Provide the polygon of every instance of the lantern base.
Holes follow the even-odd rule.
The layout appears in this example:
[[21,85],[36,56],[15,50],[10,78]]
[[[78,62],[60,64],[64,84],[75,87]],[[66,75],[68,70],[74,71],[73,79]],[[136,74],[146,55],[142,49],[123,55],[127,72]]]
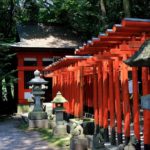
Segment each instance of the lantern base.
[[84,148],[84,150],[88,149],[88,139],[84,136],[79,136],[81,135],[77,136],[73,136],[70,140],[70,150],[83,150]]
[[56,125],[53,129],[53,135],[56,136],[64,136],[68,135],[66,125],[62,124],[63,125]]
[[28,118],[31,120],[41,120],[49,118],[47,117],[47,113],[45,112],[37,112],[33,111],[29,113]]
[[48,119],[36,120],[30,120],[29,118],[29,128],[48,128]]

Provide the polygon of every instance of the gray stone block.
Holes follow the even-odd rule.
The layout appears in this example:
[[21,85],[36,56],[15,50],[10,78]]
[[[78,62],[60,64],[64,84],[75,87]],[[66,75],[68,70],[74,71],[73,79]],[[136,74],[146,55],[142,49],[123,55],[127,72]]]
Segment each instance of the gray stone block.
[[48,119],[36,120],[30,120],[29,118],[29,128],[48,128]]
[[75,136],[71,138],[70,141],[70,150],[88,150],[88,141],[86,137],[82,136]]
[[29,113],[28,118],[31,120],[43,120],[48,118],[47,113],[45,112],[37,112],[39,111],[35,112],[37,111],[33,111]]

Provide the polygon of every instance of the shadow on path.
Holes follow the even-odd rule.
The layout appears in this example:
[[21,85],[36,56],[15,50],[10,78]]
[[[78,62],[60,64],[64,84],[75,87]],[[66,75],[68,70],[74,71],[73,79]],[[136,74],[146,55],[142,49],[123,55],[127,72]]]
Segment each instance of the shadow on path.
[[0,150],[57,150],[53,148],[49,148],[48,144],[45,140],[44,142],[40,137],[39,133],[35,131],[23,131],[17,128],[17,126],[21,123],[21,119],[20,117],[12,116],[7,117],[1,116],[0,119]]

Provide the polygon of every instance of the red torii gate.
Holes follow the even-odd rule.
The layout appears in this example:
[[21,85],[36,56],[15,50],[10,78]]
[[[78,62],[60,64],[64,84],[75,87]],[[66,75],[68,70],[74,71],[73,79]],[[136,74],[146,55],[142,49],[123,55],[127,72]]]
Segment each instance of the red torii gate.
[[[53,77],[53,96],[55,96],[58,90],[60,90],[65,98],[69,100],[69,102],[70,103],[66,104],[66,112],[71,115],[78,117],[82,117],[83,115],[83,111],[80,104],[83,102],[82,96],[81,93],[83,93],[79,90],[78,92],[78,88],[79,89],[83,90],[82,77],[83,72],[82,67],[78,67],[78,61],[80,60],[84,60],[90,57],[88,56],[67,56],[65,57],[56,63],[49,66],[45,68],[45,72],[53,71],[54,72],[46,75],[44,76],[47,77]],[[75,105],[77,109],[74,109]],[[74,101],[77,100],[79,101]],[[73,66],[74,64],[74,68]]]
[[[99,36],[99,39],[94,39],[85,46],[87,47],[84,46],[80,49],[76,51],[76,54],[86,54],[91,52],[92,55],[93,53],[94,48],[96,48],[95,54],[96,53],[98,53],[98,49],[99,47],[99,51],[109,51],[112,53],[110,54],[116,53],[120,53],[125,54],[126,52],[123,50],[127,50],[127,53],[132,53],[136,50],[136,52],[146,39],[149,39],[149,30],[150,24],[149,20],[133,20],[133,21],[129,19],[122,21],[122,26],[116,25],[113,27],[113,30],[109,30],[105,33],[108,35],[105,35]],[[138,102],[138,96],[135,91],[137,86],[136,79],[134,78],[133,77],[133,82],[134,94],[133,92],[134,98],[134,110],[136,113],[137,115],[138,105],[136,102]],[[142,75],[143,95],[145,92],[145,87],[148,91],[148,88],[145,83],[145,79],[147,83],[148,79],[148,75],[147,68],[143,69],[145,68],[143,67],[142,71]],[[116,42],[116,48],[119,45],[119,52],[117,49],[117,51],[109,49],[110,45],[109,43],[108,47],[106,43],[104,44],[103,40],[104,38],[114,46],[114,44],[112,41],[116,40],[122,40],[122,44],[120,44],[120,45]],[[125,99],[129,99],[125,96],[127,96],[127,80],[128,78],[126,73],[127,68],[124,68],[124,74],[127,76],[122,78],[125,82],[126,86],[124,88],[126,89],[123,95],[127,98],[123,98]],[[150,132],[148,135],[147,132],[148,130],[145,129],[144,132],[144,142],[145,144],[150,143]],[[128,117],[126,121],[127,128],[124,129],[126,130],[125,133],[128,137],[129,135],[129,127],[130,129],[129,118],[130,117]],[[144,122],[144,128],[150,128],[148,125],[150,124],[145,122],[150,119],[146,119]],[[136,69],[132,68],[133,76],[135,76],[137,79],[136,75]],[[134,123],[137,124],[138,120],[139,120],[135,114],[136,118],[135,120],[134,118]],[[138,126],[137,128],[135,124],[135,134],[138,132],[136,131],[140,129],[139,128]],[[147,114],[149,113],[144,114],[144,118],[145,118],[150,115]],[[139,140],[139,134],[138,134],[136,136]],[[109,39],[110,37],[111,39],[111,43],[109,40]],[[104,48],[105,44],[106,44],[106,48]],[[104,46],[101,48],[102,44]],[[129,112],[128,113],[127,117],[128,116],[129,116]],[[136,25],[136,28],[133,27]],[[92,49],[89,48],[93,47],[92,48]],[[122,59],[125,60],[125,58]],[[99,45],[98,43],[99,41]]]
[[[128,70],[132,71],[133,87],[133,102],[134,120],[133,118],[134,126],[134,134],[140,143],[140,134],[139,111],[139,101],[138,84],[137,67],[130,68],[122,62],[134,54],[134,52],[138,50],[145,40],[150,38],[150,20],[134,19],[124,19],[120,25],[114,25],[112,30],[107,30],[105,34],[100,34],[97,38],[93,38],[92,41],[88,41],[88,43],[77,49],[75,53],[79,55],[88,55],[90,54],[94,56],[85,60],[79,59],[75,61],[71,60],[66,63],[65,64],[65,60],[60,61],[52,66],[48,66],[47,70],[53,70],[53,74],[47,75],[53,77],[54,81],[54,94],[58,90],[62,89],[64,96],[69,100],[69,107],[67,108],[67,112],[72,114],[77,117],[83,117],[83,102],[84,104],[83,96],[83,86],[84,82],[83,78],[86,73],[88,67],[88,74],[93,74],[93,85],[94,117],[96,126],[103,127],[106,132],[106,136],[108,133],[108,110],[110,113],[110,126],[112,130],[112,136],[116,135],[115,134],[115,113],[116,115],[117,122],[118,144],[122,143],[122,111],[123,109],[124,123],[124,132],[126,141],[126,145],[129,141],[130,135],[130,107],[128,85]],[[146,129],[150,127],[149,115],[150,111],[144,111],[144,140],[145,148],[150,145],[150,133],[146,132],[150,130]],[[148,86],[148,68],[142,67],[142,77],[143,95],[147,94],[149,93]],[[58,77],[65,75],[62,79],[60,83],[59,81],[61,78]],[[107,135],[105,141],[108,141]],[[113,140],[112,144],[116,143]]]

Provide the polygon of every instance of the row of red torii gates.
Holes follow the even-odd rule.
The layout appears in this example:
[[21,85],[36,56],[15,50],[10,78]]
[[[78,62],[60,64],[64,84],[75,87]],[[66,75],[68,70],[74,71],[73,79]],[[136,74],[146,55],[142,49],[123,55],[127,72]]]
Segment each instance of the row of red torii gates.
[[[150,110],[143,110],[144,126],[140,124],[140,118],[141,120],[140,111],[139,92],[141,92],[141,95],[146,95],[150,93],[150,89],[149,85],[150,79],[150,72],[149,67],[130,67],[126,65],[123,61],[132,56],[141,46],[144,42],[150,38],[150,20],[140,19],[134,19],[126,18],[119,24],[114,25],[112,29],[106,30],[105,34],[101,34],[96,38],[94,38],[75,51],[76,55],[72,56],[67,56],[63,58],[57,62],[45,68],[45,77],[53,77],[53,97],[56,95],[57,91],[61,91],[63,96],[69,101],[65,106],[66,108],[66,113],[70,114],[76,117],[83,117],[84,115],[83,105],[94,108],[94,121],[96,126],[104,128],[105,136],[108,132],[108,127],[110,127],[112,135],[110,136],[115,136],[115,132],[117,132],[118,144],[122,143],[122,134],[124,134],[126,143],[129,141],[131,132],[130,128],[131,120],[131,110],[133,110],[133,114],[134,134],[139,142],[141,138],[140,128],[143,128],[142,133],[144,136],[144,148],[149,150],[150,146]],[[132,75],[133,87],[133,107],[130,102],[128,85],[129,75],[128,77],[129,71]],[[141,79],[142,87],[142,91],[139,91],[138,80]],[[108,140],[106,136],[105,140],[106,141]],[[140,70],[141,74],[138,73]]]

